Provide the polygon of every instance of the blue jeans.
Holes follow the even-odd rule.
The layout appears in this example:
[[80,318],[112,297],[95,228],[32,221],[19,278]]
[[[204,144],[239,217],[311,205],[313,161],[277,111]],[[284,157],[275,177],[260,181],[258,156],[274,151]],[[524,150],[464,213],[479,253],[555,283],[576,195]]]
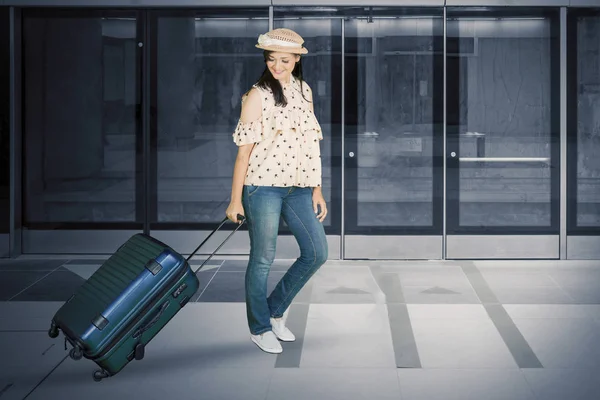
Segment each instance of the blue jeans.
[[[250,239],[250,256],[245,278],[246,307],[249,327],[252,334],[257,335],[271,330],[270,317],[280,318],[297,294],[311,277],[325,262],[328,256],[328,247],[323,225],[317,218],[312,205],[312,188],[259,186],[244,186],[242,198]],[[281,215],[300,246],[300,256],[291,266],[267,298],[267,280],[275,255],[279,224]]]

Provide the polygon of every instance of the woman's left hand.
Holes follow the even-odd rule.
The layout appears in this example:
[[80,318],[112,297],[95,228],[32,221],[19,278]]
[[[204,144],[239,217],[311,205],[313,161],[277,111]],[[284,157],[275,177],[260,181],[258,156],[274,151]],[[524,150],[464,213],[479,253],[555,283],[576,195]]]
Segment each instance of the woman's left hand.
[[327,206],[321,191],[319,190],[314,190],[312,198],[313,204],[313,208],[315,213],[320,222],[323,222],[327,214]]

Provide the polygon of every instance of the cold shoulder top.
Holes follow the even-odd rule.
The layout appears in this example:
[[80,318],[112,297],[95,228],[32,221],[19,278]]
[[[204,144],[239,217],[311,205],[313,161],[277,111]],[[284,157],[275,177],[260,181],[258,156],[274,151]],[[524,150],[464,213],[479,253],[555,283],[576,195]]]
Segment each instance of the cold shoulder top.
[[[286,107],[276,106],[271,90],[252,85],[259,91],[262,107],[261,117],[253,121],[245,122],[239,121],[233,133],[233,140],[237,146],[256,143],[250,155],[248,168],[244,184],[256,186],[305,187],[317,187],[322,185],[320,143],[323,138],[320,125],[308,102],[304,98],[311,99],[311,90],[307,82],[302,82],[303,97],[299,80],[292,76],[289,83],[283,86],[283,92],[287,100]],[[247,98],[248,92],[242,98],[242,102]]]

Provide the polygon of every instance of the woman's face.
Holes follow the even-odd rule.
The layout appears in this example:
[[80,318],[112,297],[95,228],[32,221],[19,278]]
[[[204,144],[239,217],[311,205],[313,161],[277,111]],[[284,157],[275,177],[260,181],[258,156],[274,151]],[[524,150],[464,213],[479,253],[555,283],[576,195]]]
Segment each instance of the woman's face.
[[266,64],[274,78],[283,83],[288,83],[291,77],[291,74],[294,69],[296,62],[299,62],[300,56],[295,54],[282,52],[272,52],[267,55]]

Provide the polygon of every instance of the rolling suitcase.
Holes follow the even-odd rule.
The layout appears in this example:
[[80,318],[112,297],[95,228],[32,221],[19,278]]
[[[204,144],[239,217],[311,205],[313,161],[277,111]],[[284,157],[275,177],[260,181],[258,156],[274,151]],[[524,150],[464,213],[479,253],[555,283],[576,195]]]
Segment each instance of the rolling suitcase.
[[[228,219],[226,217],[221,223],[186,259],[167,245],[146,234],[135,234],[112,255],[100,267],[61,307],[54,316],[48,333],[51,338],[58,337],[60,329],[65,337],[65,351],[69,342],[72,347],[69,354],[72,359],[78,360],[84,357],[94,361],[101,369],[93,372],[95,382],[116,374],[132,361],[143,359],[146,345],[187,303],[200,287],[196,274],[243,224],[238,225],[206,260],[194,272],[188,262],[211,236],[219,230]],[[238,215],[239,220],[244,221],[244,216]]]

